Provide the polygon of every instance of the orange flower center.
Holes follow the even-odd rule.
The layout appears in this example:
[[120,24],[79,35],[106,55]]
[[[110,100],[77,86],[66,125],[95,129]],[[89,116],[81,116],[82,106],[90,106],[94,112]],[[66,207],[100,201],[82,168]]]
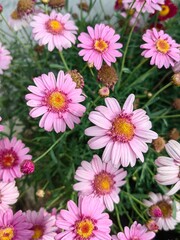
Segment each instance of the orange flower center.
[[83,239],[89,239],[89,237],[91,237],[93,233],[94,227],[95,227],[93,222],[89,219],[85,219],[76,223],[76,233]]
[[102,172],[100,173],[95,176],[94,183],[94,187],[96,191],[96,193],[101,195],[105,194],[110,193],[114,184],[114,183],[113,179],[111,175],[105,172]]
[[57,20],[50,20],[46,23],[46,27],[49,32],[55,35],[61,33],[63,29],[63,27],[61,23]]
[[100,39],[99,40],[95,40],[94,47],[97,51],[102,52],[104,52],[108,47],[108,45],[104,40]]
[[159,39],[158,41],[157,39],[156,46],[157,50],[160,52],[165,54],[169,51],[170,47],[169,43],[165,40],[161,39]]
[[168,5],[162,5],[162,9],[159,13],[159,15],[163,17],[168,15],[170,11],[170,9]]
[[132,125],[131,121],[124,117],[117,117],[114,121],[112,125],[112,135],[118,138],[116,139],[122,142],[127,142],[131,140],[133,138],[135,129],[133,123]]
[[44,232],[42,228],[43,227],[36,225],[38,226],[34,226],[33,228],[34,232],[34,236],[33,234],[32,239],[38,239],[42,237],[43,236],[43,232]]
[[58,111],[63,110],[63,109],[66,105],[66,96],[62,93],[58,91],[53,91],[55,92],[52,92],[49,96],[47,101],[50,106],[53,110]]
[[14,232],[13,228],[10,227],[2,229],[0,227],[0,240],[12,240],[14,236]]
[[16,159],[13,153],[7,153],[3,154],[0,160],[2,163],[3,167],[8,168],[12,167],[15,163]]

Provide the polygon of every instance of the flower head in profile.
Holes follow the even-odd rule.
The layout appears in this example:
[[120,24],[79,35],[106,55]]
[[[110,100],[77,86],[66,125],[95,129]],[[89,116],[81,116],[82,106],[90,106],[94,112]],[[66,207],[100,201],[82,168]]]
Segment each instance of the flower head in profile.
[[165,0],[165,2],[162,6],[161,5],[162,9],[158,14],[158,18],[160,21],[164,21],[175,16],[176,15],[178,11],[178,7],[170,0]]
[[164,185],[170,185],[175,184],[171,190],[166,194],[168,195],[172,195],[176,193],[176,192],[180,190],[180,145],[177,141],[173,140],[170,140],[165,146],[166,150],[168,153],[170,157],[164,157],[166,156],[159,157],[156,159],[155,164],[156,164],[158,168],[157,169],[158,174],[155,177],[156,180],[159,184]]
[[71,129],[73,129],[75,123],[78,124],[80,123],[80,119],[85,111],[87,109],[79,103],[85,100],[85,97],[81,95],[82,93],[82,89],[76,87],[76,83],[72,79],[69,74],[64,74],[64,72],[60,71],[57,77],[57,81],[52,71],[47,74],[49,75],[43,74],[40,76],[33,79],[36,86],[29,86],[28,89],[31,93],[26,95],[27,105],[31,107],[30,116],[34,118],[38,117],[43,115],[40,121],[39,126],[47,131],[51,131],[54,129],[57,133],[66,131],[66,125]]
[[33,233],[33,235],[31,239],[42,240],[53,240],[55,239],[57,227],[55,226],[56,218],[56,217],[47,212],[46,211],[45,209],[41,208],[38,212],[29,210],[25,213],[26,219],[27,222],[32,225],[31,230]]
[[89,136],[94,136],[88,143],[91,149],[100,149],[106,147],[103,153],[102,160],[106,162],[112,161],[112,164],[116,166],[120,163],[123,167],[127,167],[129,165],[134,166],[136,162],[136,158],[139,158],[143,163],[144,157],[142,153],[148,152],[148,147],[146,143],[151,143],[152,139],[156,139],[157,135],[154,131],[150,130],[152,125],[146,113],[143,109],[137,109],[133,111],[133,104],[135,97],[132,93],[126,100],[122,108],[120,106],[118,102],[115,98],[109,98],[109,97],[105,99],[106,106],[100,106],[96,107],[96,111],[92,111],[89,115],[89,120],[96,125],[85,129],[85,134]]
[[[152,219],[156,221],[156,223],[160,230],[162,229],[166,231],[175,229],[176,224],[179,222],[180,222],[180,203],[179,203],[175,201],[173,202],[171,198],[169,196],[160,194],[160,193],[154,194],[156,193],[151,192],[149,195],[150,200],[144,200],[144,204],[149,208],[148,211]],[[176,214],[174,217],[173,211],[173,207],[175,207]]]
[[93,240],[98,239],[111,240],[111,236],[109,235],[110,231],[110,226],[112,225],[112,221],[109,218],[108,214],[102,212],[106,209],[100,199],[96,197],[86,196],[82,197],[82,195],[79,199],[78,207],[72,200],[68,201],[67,206],[68,210],[61,210],[56,223],[57,227],[64,230],[56,236],[56,240],[66,239],[71,240],[85,240],[83,239]]
[[55,48],[57,48],[61,52],[63,48],[65,49],[69,48],[74,44],[76,39],[75,34],[76,34],[78,29],[75,25],[73,21],[69,19],[71,15],[67,13],[68,14],[62,15],[61,13],[57,13],[54,9],[49,15],[42,13],[40,13],[33,17],[33,21],[31,23],[33,35],[35,40],[39,42],[39,45],[48,45],[48,50],[51,51]]
[[83,195],[90,195],[94,197],[99,197],[105,205],[106,207],[109,211],[113,211],[114,207],[114,202],[117,204],[120,200],[118,195],[120,191],[120,187],[124,185],[125,183],[124,178],[126,177],[127,173],[127,172],[123,170],[123,168],[118,169],[114,167],[113,166],[111,162],[107,163],[102,163],[102,161],[99,157],[98,155],[94,155],[92,160],[90,163],[86,161],[82,162],[80,167],[77,170],[75,174],[75,179],[79,181],[79,183],[77,183],[73,186],[74,190],[79,191]]
[[0,75],[3,74],[3,71],[8,69],[11,62],[12,58],[9,51],[3,46],[1,42],[0,43]]
[[[4,129],[4,126],[0,124],[0,131],[1,133]],[[0,117],[0,123],[2,120],[1,115]]]
[[141,55],[145,57],[146,58],[151,58],[150,64],[152,65],[156,65],[158,68],[162,68],[164,66],[165,68],[169,68],[170,66],[174,66],[176,62],[180,61],[180,48],[179,50],[180,45],[175,42],[171,37],[162,30],[158,31],[157,31],[156,27],[151,30],[148,29],[142,38],[146,43],[141,45],[140,48],[144,49],[144,50]]
[[15,181],[9,182],[11,183],[6,183],[2,181],[0,181],[0,211],[5,210],[6,210],[10,207],[8,206],[16,203],[19,196],[19,192],[16,186],[15,185]]
[[165,3],[163,2],[166,0],[134,0],[136,1],[132,0],[123,0],[124,5],[125,4],[130,4],[128,5],[133,7],[131,8],[135,8],[137,12],[143,11],[141,12],[145,13],[143,12],[154,13],[156,11],[161,11],[162,7],[160,6]]
[[26,218],[22,212],[23,211],[19,211],[14,214],[13,215],[13,211],[11,209],[7,209],[4,213],[4,211],[0,211],[0,239],[5,240],[21,240],[23,239],[30,240],[33,234],[33,233],[30,229],[32,225],[26,221]]
[[23,174],[21,171],[21,163],[25,160],[31,160],[32,158],[32,156],[28,154],[29,150],[29,148],[25,147],[25,145],[21,140],[17,140],[16,137],[13,137],[11,141],[7,138],[0,140],[0,180],[3,180],[4,182],[8,182],[12,181],[17,178],[20,178],[24,175]]
[[8,22],[11,27],[14,31],[18,31],[22,29],[23,27],[27,27],[29,24],[31,20],[32,16],[33,15],[20,16],[20,15],[17,10],[16,8],[11,14],[9,17]]
[[107,65],[111,66],[111,63],[115,63],[116,61],[116,57],[121,57],[122,53],[117,50],[121,48],[122,48],[122,44],[117,42],[120,38],[120,34],[115,34],[115,30],[112,28],[103,24],[96,24],[94,28],[93,30],[93,28],[89,26],[87,27],[88,33],[82,32],[78,38],[78,40],[82,43],[78,44],[78,47],[83,49],[79,52],[79,56],[83,56],[83,60],[95,66],[97,70],[99,70],[103,63],[103,59],[107,64]]
[[140,224],[135,221],[131,226],[130,228],[126,226],[124,229],[124,232],[120,232],[116,235],[118,236],[112,236],[112,239],[115,240],[150,240],[154,239],[155,235],[155,233],[151,231],[148,231],[147,227],[146,229],[146,226]]

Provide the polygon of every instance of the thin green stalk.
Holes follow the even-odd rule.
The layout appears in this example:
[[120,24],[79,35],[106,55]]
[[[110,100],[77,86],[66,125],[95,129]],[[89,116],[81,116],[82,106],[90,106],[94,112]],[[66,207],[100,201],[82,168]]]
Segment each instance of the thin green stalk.
[[153,119],[158,119],[163,118],[161,119],[168,118],[179,118],[180,116],[180,114],[175,114],[177,115],[169,115],[155,116],[150,118]]
[[62,51],[59,51],[59,54],[63,63],[66,70],[69,71],[70,69],[68,67],[63,54]]
[[118,209],[118,208],[115,204],[115,210],[117,219],[118,225],[121,231],[123,232],[123,228],[121,223],[120,216]]
[[135,197],[131,194],[127,192],[123,191],[122,192],[126,194],[130,197],[135,201],[144,207],[147,207],[145,206],[147,205],[143,204],[143,202],[142,202]]
[[173,84],[171,83],[173,82],[169,82],[168,84],[163,87],[152,96],[149,100],[143,107],[143,108],[147,108],[145,107],[149,106],[153,99],[166,89]]
[[65,134],[61,135],[61,137],[57,139],[53,145],[47,149],[48,150],[44,152],[44,153],[34,160],[35,164],[37,162],[49,153],[58,143],[62,140],[65,135],[67,136],[70,132],[66,132],[68,133],[63,133]]

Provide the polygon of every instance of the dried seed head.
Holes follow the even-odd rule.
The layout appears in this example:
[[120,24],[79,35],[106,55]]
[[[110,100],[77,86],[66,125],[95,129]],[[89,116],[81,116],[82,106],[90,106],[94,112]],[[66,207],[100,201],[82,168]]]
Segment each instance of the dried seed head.
[[82,75],[75,69],[76,70],[71,70],[67,72],[69,75],[70,73],[70,75],[72,79],[76,84],[76,88],[81,88],[81,90],[84,86],[84,79]]
[[180,110],[180,98],[178,98],[174,99],[174,100],[173,104],[172,104],[175,109]]
[[102,83],[104,85],[109,88],[113,88],[116,83],[118,80],[118,76],[116,72],[115,68],[111,67],[113,66],[103,65],[99,71],[98,72],[98,76],[97,74],[98,81]]
[[165,143],[166,143],[163,137],[158,137],[157,139],[153,140],[152,144],[154,148],[157,153],[161,152],[164,148],[165,147]]
[[109,88],[104,86],[105,87],[100,88],[98,93],[100,93],[98,94],[102,97],[108,97],[110,93],[110,92]]
[[172,81],[174,85],[179,87],[180,85],[180,71],[179,73],[175,73],[172,77]]
[[60,8],[64,7],[66,2],[64,1],[66,0],[49,0],[48,5],[53,8]]
[[174,140],[178,140],[180,137],[180,133],[178,129],[177,128],[173,128],[169,133],[169,138]]
[[17,6],[17,10],[19,14],[20,15],[22,16],[33,12],[34,10],[35,5],[35,1],[33,0],[19,0]]
[[82,2],[78,4],[79,9],[84,10],[82,11],[88,12],[89,10],[89,6],[86,2]]

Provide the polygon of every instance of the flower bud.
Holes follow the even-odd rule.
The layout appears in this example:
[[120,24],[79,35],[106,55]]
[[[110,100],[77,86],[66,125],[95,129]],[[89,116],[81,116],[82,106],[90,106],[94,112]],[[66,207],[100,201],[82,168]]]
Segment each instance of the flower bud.
[[98,92],[101,97],[108,97],[110,93],[109,88],[107,87],[103,87],[99,89],[99,92]]
[[152,219],[149,219],[147,223],[146,222],[146,227],[147,227],[149,231],[157,232],[159,229],[158,225],[155,223],[157,222]]
[[25,174],[32,174],[33,173],[35,169],[35,165],[33,161],[29,160],[24,160],[21,166],[21,172]]
[[174,85],[179,87],[180,85],[180,71],[179,73],[175,73],[172,77],[172,81]]

